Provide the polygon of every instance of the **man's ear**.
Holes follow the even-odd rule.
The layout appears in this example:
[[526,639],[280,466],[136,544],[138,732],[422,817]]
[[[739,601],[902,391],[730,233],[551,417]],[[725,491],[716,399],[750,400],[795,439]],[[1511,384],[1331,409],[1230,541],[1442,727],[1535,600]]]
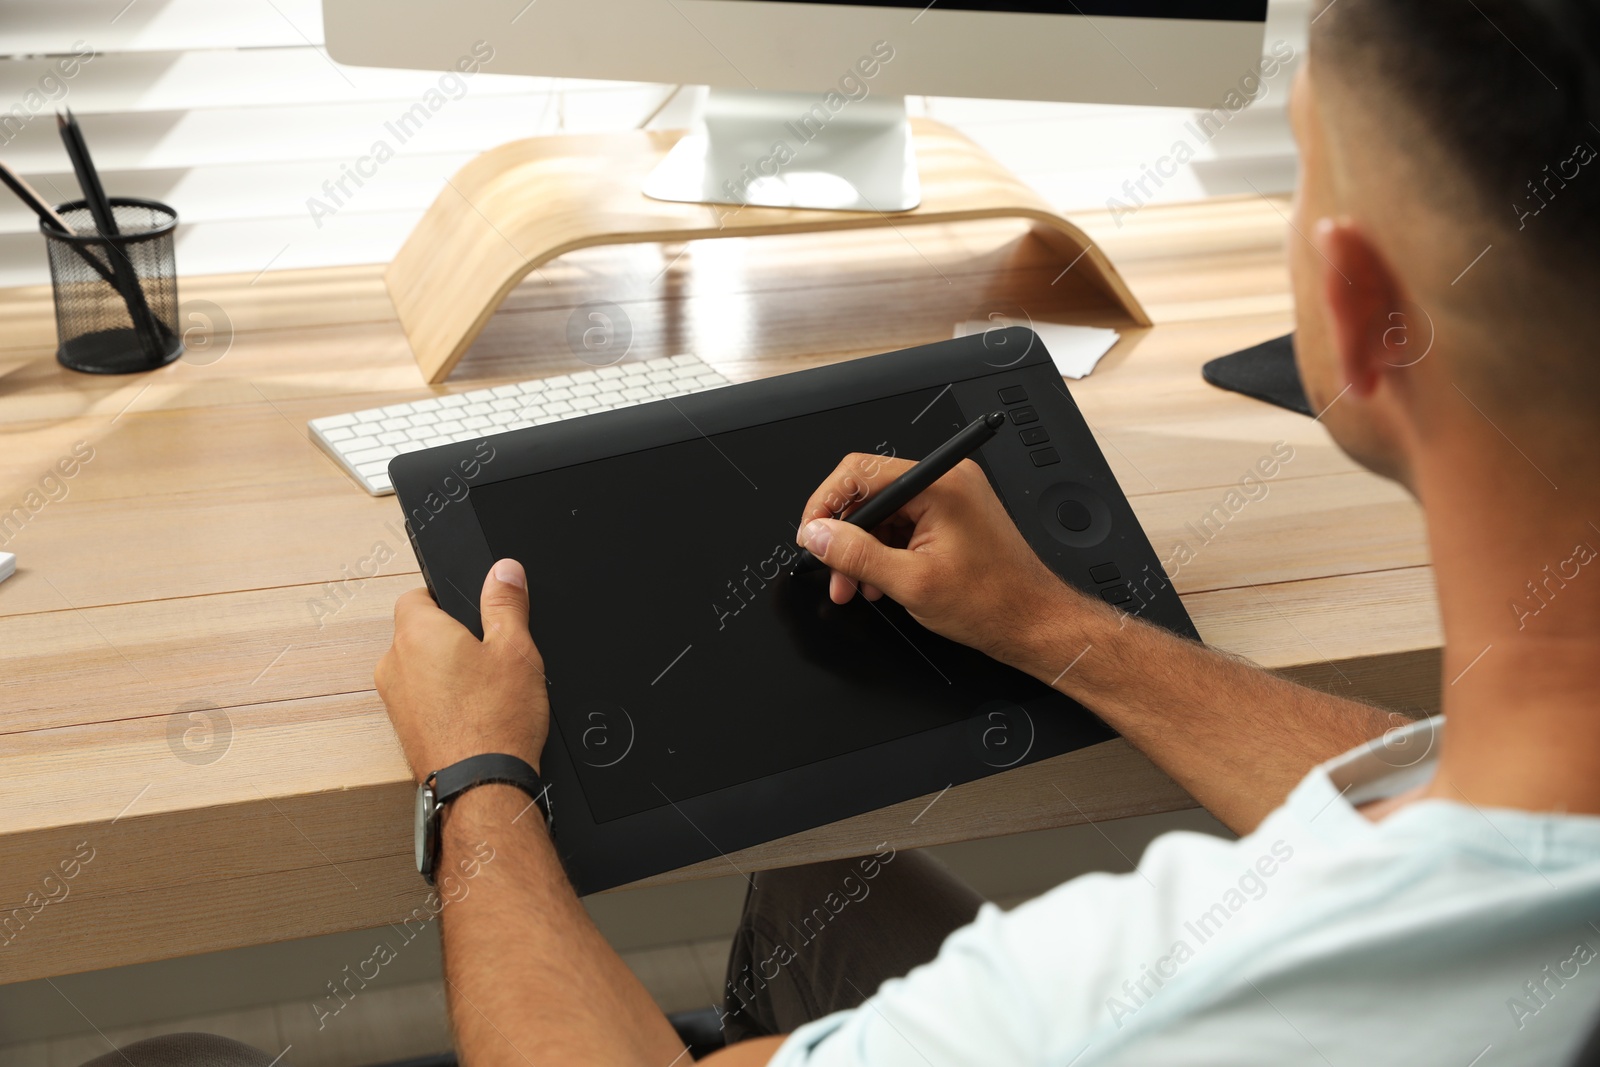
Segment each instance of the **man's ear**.
[[1408,305],[1400,284],[1379,250],[1352,220],[1325,218],[1316,223],[1313,243],[1322,261],[1322,290],[1326,316],[1342,383],[1360,398],[1372,395],[1387,369],[1397,365],[1395,352],[1388,345],[1389,333]]

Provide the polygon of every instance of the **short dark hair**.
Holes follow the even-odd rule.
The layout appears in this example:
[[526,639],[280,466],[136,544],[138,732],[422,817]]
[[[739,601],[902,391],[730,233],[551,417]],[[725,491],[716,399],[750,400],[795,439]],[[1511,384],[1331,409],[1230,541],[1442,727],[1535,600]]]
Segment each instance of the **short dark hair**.
[[1406,110],[1432,134],[1441,153],[1492,223],[1497,219],[1529,239],[1528,249],[1560,271],[1600,275],[1600,2],[1585,0],[1332,0],[1319,4],[1312,30],[1312,55],[1342,81],[1392,97],[1392,107]]

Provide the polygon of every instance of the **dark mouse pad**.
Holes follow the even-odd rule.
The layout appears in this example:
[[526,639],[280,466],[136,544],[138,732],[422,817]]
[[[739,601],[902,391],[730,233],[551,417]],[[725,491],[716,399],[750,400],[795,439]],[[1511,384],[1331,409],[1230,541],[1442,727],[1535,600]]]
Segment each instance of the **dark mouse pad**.
[[1291,333],[1207,362],[1202,369],[1203,378],[1214,386],[1239,393],[1309,416],[1312,412],[1296,366]]

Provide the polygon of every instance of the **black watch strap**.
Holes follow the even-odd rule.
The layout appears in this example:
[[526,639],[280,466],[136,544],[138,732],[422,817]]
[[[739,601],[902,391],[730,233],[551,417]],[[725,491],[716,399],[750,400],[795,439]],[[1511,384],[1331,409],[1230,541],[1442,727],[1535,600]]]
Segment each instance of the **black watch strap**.
[[550,818],[548,790],[535,768],[519,757],[498,753],[488,753],[467,758],[429,775],[435,790],[435,803],[439,807],[473,787],[493,783],[511,784],[521,789],[537,804],[548,825]]

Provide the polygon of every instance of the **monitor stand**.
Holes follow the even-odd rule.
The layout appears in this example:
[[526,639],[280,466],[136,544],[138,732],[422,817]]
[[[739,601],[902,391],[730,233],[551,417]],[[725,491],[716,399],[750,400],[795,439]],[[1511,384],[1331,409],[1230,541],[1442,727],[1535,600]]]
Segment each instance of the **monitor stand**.
[[1101,248],[1028,185],[960,133],[922,116],[911,121],[907,158],[915,157],[921,200],[908,211],[778,207],[654,199],[641,190],[679,143],[695,134],[675,129],[536,137],[504,144],[473,159],[448,181],[385,271],[385,284],[425,382],[441,383],[458,363],[501,302],[533,269],[570,251],[600,245],[882,229],[890,240],[904,240],[907,228],[1000,218],[1025,219],[1061,259],[1060,291],[1071,290],[1087,321],[1109,326],[1149,326],[1149,318]]
[[836,92],[828,94],[711,89],[703,97],[697,122],[647,178],[642,189],[647,196],[666,201],[842,211],[898,212],[916,208],[922,199],[913,140],[903,97],[870,95],[854,101]]

